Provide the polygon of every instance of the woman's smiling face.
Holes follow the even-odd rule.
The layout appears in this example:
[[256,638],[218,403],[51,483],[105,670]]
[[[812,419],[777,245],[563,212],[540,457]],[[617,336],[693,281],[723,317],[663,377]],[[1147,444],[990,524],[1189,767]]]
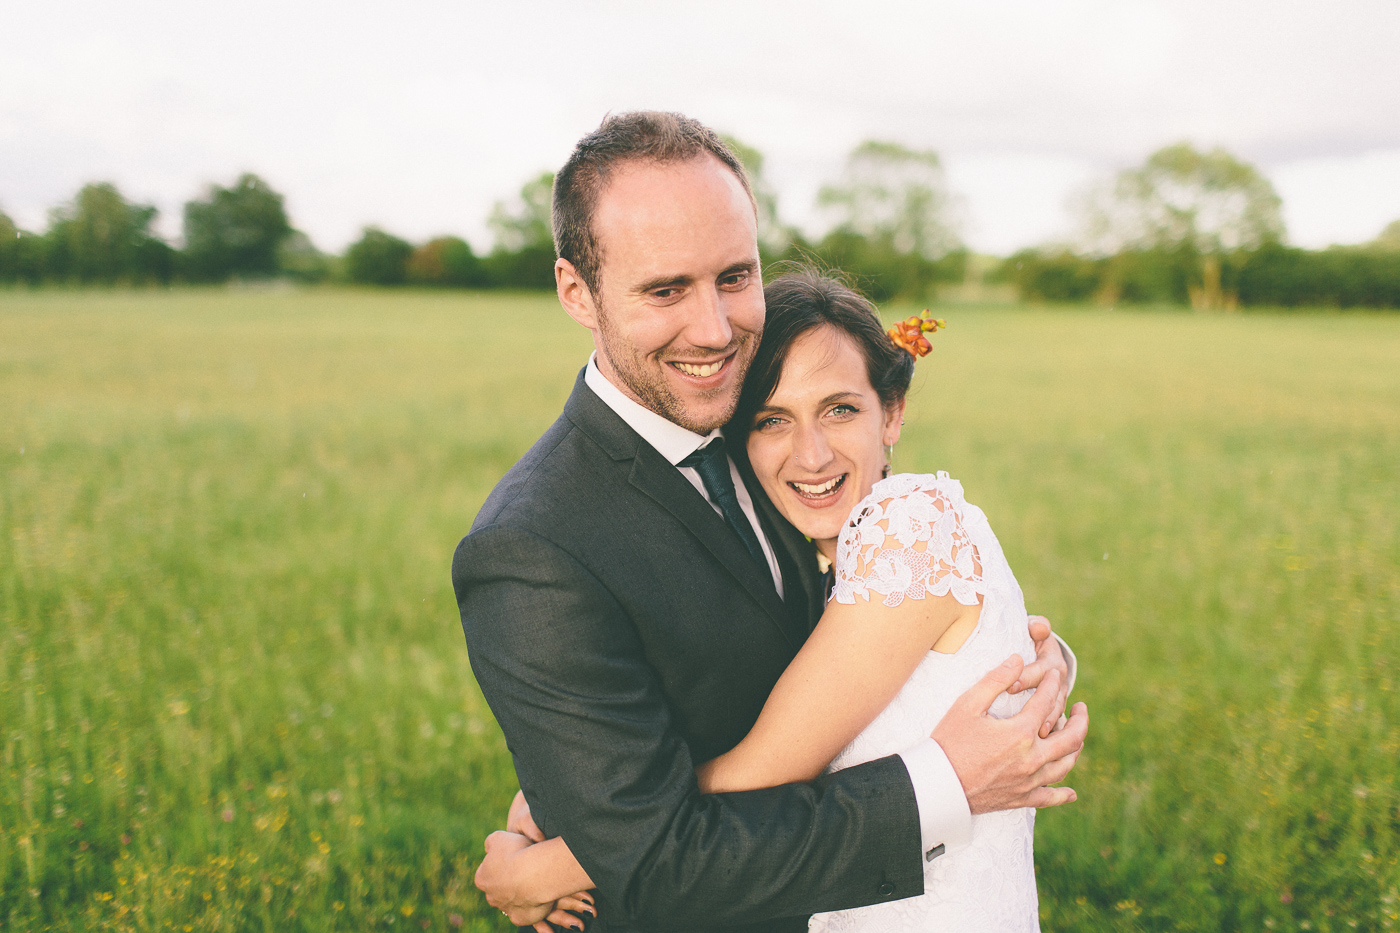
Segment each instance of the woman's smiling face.
[[831,326],[821,326],[798,337],[789,348],[777,386],[769,399],[757,410],[746,448],[755,473],[773,503],[797,529],[814,540],[827,557],[835,558],[835,542],[849,513],[881,477],[885,464],[884,447],[898,441],[904,402],[891,409],[884,408],[869,379],[865,360],[851,337]]

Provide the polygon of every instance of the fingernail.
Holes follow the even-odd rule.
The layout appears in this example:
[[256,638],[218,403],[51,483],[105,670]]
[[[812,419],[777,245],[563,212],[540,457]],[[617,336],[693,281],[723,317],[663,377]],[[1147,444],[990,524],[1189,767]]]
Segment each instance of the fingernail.
[[1008,692],[1013,693],[1018,692],[1021,688],[1021,682],[1022,681],[1018,680],[1010,687]]

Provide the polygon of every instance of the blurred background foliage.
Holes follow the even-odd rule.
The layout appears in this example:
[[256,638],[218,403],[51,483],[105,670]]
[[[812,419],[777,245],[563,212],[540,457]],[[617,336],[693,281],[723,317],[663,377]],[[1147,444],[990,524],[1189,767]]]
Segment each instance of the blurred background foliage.
[[[726,139],[746,167],[755,195],[762,257],[766,265],[801,259],[843,271],[876,300],[920,302],[1019,298],[1024,301],[1188,305],[1200,310],[1227,310],[1242,306],[1310,306],[1400,308],[1400,219],[1367,244],[1309,250],[1288,246],[1279,195],[1259,169],[1222,149],[1201,150],[1186,142],[1164,147],[1134,166],[1092,184],[1071,204],[1077,227],[1066,240],[1025,249],[1005,258],[972,254],[962,239],[961,201],[949,187],[939,154],[887,140],[866,140],[851,151],[840,176],[819,188],[816,206],[828,227],[817,238],[784,221],[760,151],[731,137]],[[551,172],[531,177],[514,198],[497,201],[487,219],[494,243],[482,254],[460,236],[445,234],[415,244],[372,224],[339,256],[321,252],[287,217],[283,196],[259,176],[244,173],[227,188],[214,185],[184,206],[182,243],[170,244],[154,232],[155,207],[130,202],[110,182],[85,185],[70,202],[52,210],[45,232],[23,231],[0,211],[0,284],[154,285],[283,279],[303,284],[344,283],[389,287],[552,290],[554,253],[550,220]]]

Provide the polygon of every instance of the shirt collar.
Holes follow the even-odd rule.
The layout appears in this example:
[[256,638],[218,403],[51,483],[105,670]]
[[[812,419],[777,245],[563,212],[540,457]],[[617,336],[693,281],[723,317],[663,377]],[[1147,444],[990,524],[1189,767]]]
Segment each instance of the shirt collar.
[[596,395],[639,435],[673,465],[677,465],[685,458],[721,433],[718,427],[706,435],[697,434],[671,421],[630,398],[604,376],[596,366],[596,352],[590,356],[585,373],[585,382]]

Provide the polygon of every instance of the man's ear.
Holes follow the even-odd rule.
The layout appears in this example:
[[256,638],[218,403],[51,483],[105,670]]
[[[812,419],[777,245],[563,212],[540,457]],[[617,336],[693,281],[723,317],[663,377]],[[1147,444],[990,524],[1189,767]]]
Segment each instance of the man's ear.
[[569,316],[587,329],[596,330],[598,326],[597,311],[591,292],[571,262],[562,258],[558,258],[554,267],[557,295],[561,305]]
[[899,439],[904,418],[905,406],[905,399],[900,399],[896,405],[885,408],[885,420],[882,435],[882,443],[888,447],[893,447]]

